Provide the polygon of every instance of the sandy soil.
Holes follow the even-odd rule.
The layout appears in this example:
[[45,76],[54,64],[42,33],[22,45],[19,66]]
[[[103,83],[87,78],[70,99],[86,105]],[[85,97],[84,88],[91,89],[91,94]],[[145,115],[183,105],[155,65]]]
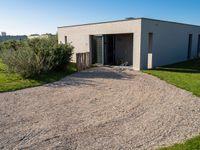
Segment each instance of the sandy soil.
[[100,67],[95,68],[69,76],[62,80],[55,83],[33,88],[0,94],[0,149],[64,149],[77,149],[81,150],[98,149],[139,149],[143,150],[148,149],[153,149],[157,147],[179,142],[198,134],[200,131],[200,99],[185,91],[177,88],[149,75],[134,71],[121,71],[118,69]]

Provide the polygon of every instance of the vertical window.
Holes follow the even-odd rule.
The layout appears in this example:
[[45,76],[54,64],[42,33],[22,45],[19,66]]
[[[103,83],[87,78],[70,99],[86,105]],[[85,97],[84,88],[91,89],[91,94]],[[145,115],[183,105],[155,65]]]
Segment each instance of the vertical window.
[[148,36],[148,53],[152,53],[153,43],[153,33],[149,33]]
[[191,59],[191,55],[192,47],[192,36],[194,35],[190,34],[189,33],[188,46],[188,59]]
[[200,57],[200,33],[198,36],[198,40],[197,51],[197,57]]
[[65,44],[67,44],[67,36],[65,36]]

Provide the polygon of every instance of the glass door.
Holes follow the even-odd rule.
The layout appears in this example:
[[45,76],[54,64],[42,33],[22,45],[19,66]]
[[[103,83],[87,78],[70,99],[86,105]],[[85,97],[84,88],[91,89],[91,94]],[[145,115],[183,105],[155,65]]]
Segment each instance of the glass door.
[[95,64],[103,64],[103,36],[93,36],[92,39],[92,63]]
[[104,44],[105,42],[104,47],[105,47],[104,50],[105,48],[104,55],[105,59],[104,60],[104,64],[107,65],[114,65],[115,55],[114,56],[115,46],[115,36],[113,35],[105,35],[104,38]]

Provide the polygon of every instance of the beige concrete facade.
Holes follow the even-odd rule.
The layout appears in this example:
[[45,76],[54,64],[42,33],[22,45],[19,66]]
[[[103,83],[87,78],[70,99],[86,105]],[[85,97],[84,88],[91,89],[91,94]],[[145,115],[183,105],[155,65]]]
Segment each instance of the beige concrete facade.
[[153,45],[152,56],[150,56],[150,59],[152,59],[152,65],[153,67],[166,65],[187,60],[188,52],[188,44],[189,34],[192,34],[192,43],[191,56],[190,60],[197,57],[197,55],[198,35],[200,35],[200,26],[190,25],[185,24],[154,20],[150,19],[144,19],[142,20],[141,47],[141,68],[146,68],[146,66],[148,59],[148,54],[147,50],[148,44],[148,33],[151,32],[153,33]]
[[[75,48],[75,53],[82,52],[89,52],[90,50],[90,39],[89,35],[93,35],[112,34],[119,34],[132,33],[134,34],[133,43],[134,47],[133,56],[133,68],[137,70],[140,70],[140,44],[141,38],[140,40],[141,32],[141,19],[137,19],[139,20],[130,20],[111,22],[97,24],[93,24],[78,26],[64,27],[58,28],[58,40],[63,43],[65,42],[65,36],[67,36],[67,41],[72,44]],[[73,60],[75,61],[75,56],[74,54]]]
[[[187,60],[188,48],[188,40],[189,34],[193,34],[192,42],[191,59],[197,57],[197,50],[198,36],[200,33],[200,27],[196,26],[183,24],[170,22],[156,20],[143,18],[138,19],[124,20],[109,22],[89,24],[73,26],[59,27],[58,30],[58,38],[59,42],[65,43],[65,36],[67,36],[67,42],[72,44],[75,48],[75,53],[73,57],[73,61],[75,61],[75,54],[79,52],[90,52],[91,50],[90,35],[97,35],[120,34],[133,34],[133,64],[133,69],[136,70],[146,69],[150,66],[154,67],[173,63],[181,61]],[[148,51],[148,33],[153,33],[153,39],[152,52],[149,56]]]

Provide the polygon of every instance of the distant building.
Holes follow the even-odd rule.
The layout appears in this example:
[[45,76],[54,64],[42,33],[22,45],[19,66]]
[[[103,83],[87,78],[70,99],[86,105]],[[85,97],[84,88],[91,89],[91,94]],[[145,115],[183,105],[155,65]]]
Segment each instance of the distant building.
[[28,39],[39,38],[47,38],[54,35],[47,33],[45,34],[40,34],[42,35],[36,34],[32,34],[28,36]]
[[1,32],[1,36],[6,36],[6,32]]
[[38,34],[32,34],[28,36],[28,39],[39,38],[40,38],[40,35]]
[[7,35],[6,32],[1,32],[0,41],[5,41],[14,40],[18,40],[18,41],[27,39],[27,36],[25,35]]
[[47,38],[54,35],[47,33],[46,34],[42,34],[41,37],[42,38]]

